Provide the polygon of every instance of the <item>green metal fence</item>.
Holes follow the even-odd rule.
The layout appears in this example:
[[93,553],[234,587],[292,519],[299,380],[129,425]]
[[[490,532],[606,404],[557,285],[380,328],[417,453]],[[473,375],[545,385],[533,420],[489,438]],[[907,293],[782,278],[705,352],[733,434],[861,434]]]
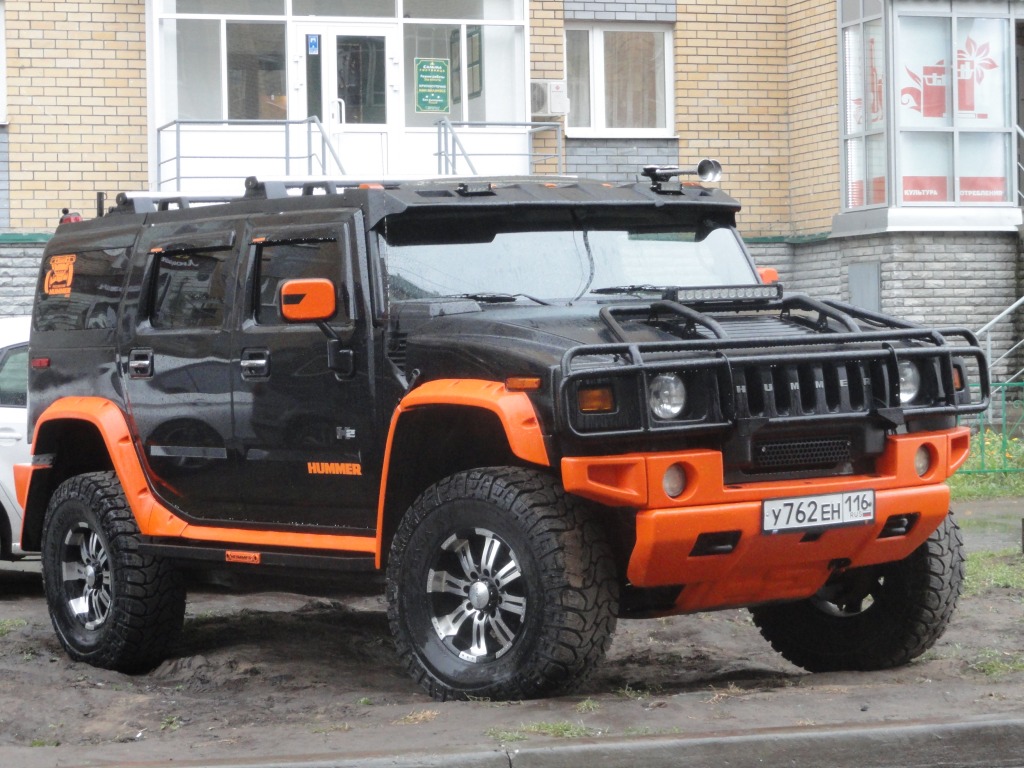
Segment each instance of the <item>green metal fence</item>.
[[993,383],[991,405],[988,410],[967,422],[973,429],[969,459],[959,471],[963,473],[991,473],[1024,472],[1024,398],[1024,382]]

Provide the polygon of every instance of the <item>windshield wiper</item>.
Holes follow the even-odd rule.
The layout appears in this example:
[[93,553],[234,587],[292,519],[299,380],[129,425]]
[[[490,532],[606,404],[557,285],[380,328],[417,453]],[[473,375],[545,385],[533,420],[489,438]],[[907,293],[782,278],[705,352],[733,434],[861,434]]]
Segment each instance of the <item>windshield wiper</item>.
[[622,294],[653,293],[663,294],[680,290],[675,286],[659,286],[648,284],[635,284],[631,285],[598,288],[590,291],[591,294],[607,295]]
[[530,295],[522,293],[515,294],[479,292],[480,293],[468,293],[451,295],[448,298],[468,299],[485,303],[510,303],[514,302],[521,297],[529,300],[541,305],[549,306],[550,303]]

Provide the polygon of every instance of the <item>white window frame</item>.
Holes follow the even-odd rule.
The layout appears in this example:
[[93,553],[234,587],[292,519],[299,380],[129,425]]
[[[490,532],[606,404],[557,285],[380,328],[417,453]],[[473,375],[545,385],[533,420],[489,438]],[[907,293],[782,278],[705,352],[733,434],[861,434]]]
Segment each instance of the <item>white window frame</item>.
[[[566,122],[566,135],[570,138],[675,138],[674,56],[673,28],[661,25],[622,23],[607,23],[565,22],[565,31],[588,31],[590,55],[590,84],[591,122],[590,127],[572,127]],[[654,128],[609,128],[604,125],[606,110],[604,72],[605,61],[603,35],[607,32],[645,32],[662,33],[665,39],[664,84],[665,126]],[[568,57],[566,57],[566,72],[568,72]],[[574,106],[570,103],[570,112]]]

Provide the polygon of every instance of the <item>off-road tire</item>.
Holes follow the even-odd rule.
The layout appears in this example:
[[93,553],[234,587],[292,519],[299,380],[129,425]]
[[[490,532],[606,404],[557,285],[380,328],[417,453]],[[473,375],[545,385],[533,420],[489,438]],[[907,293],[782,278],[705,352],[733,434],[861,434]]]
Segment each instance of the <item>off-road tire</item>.
[[436,699],[481,698],[506,701],[568,692],[582,682],[605,655],[616,622],[619,588],[616,566],[607,536],[584,501],[566,494],[557,481],[537,471],[499,466],[456,473],[430,487],[414,502],[401,522],[392,543],[387,571],[388,617],[399,655],[411,675]]
[[75,476],[61,483],[51,498],[45,518],[42,547],[43,583],[51,620],[62,646],[73,660],[127,673],[146,672],[162,661],[183,627],[186,593],[180,573],[164,560],[139,553],[140,534],[118,479],[114,472],[96,472]]
[[[962,534],[950,514],[922,545],[903,561],[876,567],[850,570],[839,582],[831,582],[813,599],[752,609],[753,621],[773,648],[789,661],[812,672],[886,669],[906,664],[932,646],[944,632],[954,611],[962,587],[964,562]],[[869,600],[871,605],[857,609]]]

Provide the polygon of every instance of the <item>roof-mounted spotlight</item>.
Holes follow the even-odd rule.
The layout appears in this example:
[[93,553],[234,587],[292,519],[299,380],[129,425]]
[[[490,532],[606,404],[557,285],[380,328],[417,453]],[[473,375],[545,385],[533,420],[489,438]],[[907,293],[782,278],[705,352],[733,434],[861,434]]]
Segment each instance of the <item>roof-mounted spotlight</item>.
[[707,158],[700,161],[696,166],[685,168],[674,166],[670,167],[646,166],[642,169],[642,175],[652,179],[652,189],[661,192],[680,192],[682,183],[671,179],[685,175],[695,175],[703,182],[718,182],[722,176],[722,166],[719,161]]

